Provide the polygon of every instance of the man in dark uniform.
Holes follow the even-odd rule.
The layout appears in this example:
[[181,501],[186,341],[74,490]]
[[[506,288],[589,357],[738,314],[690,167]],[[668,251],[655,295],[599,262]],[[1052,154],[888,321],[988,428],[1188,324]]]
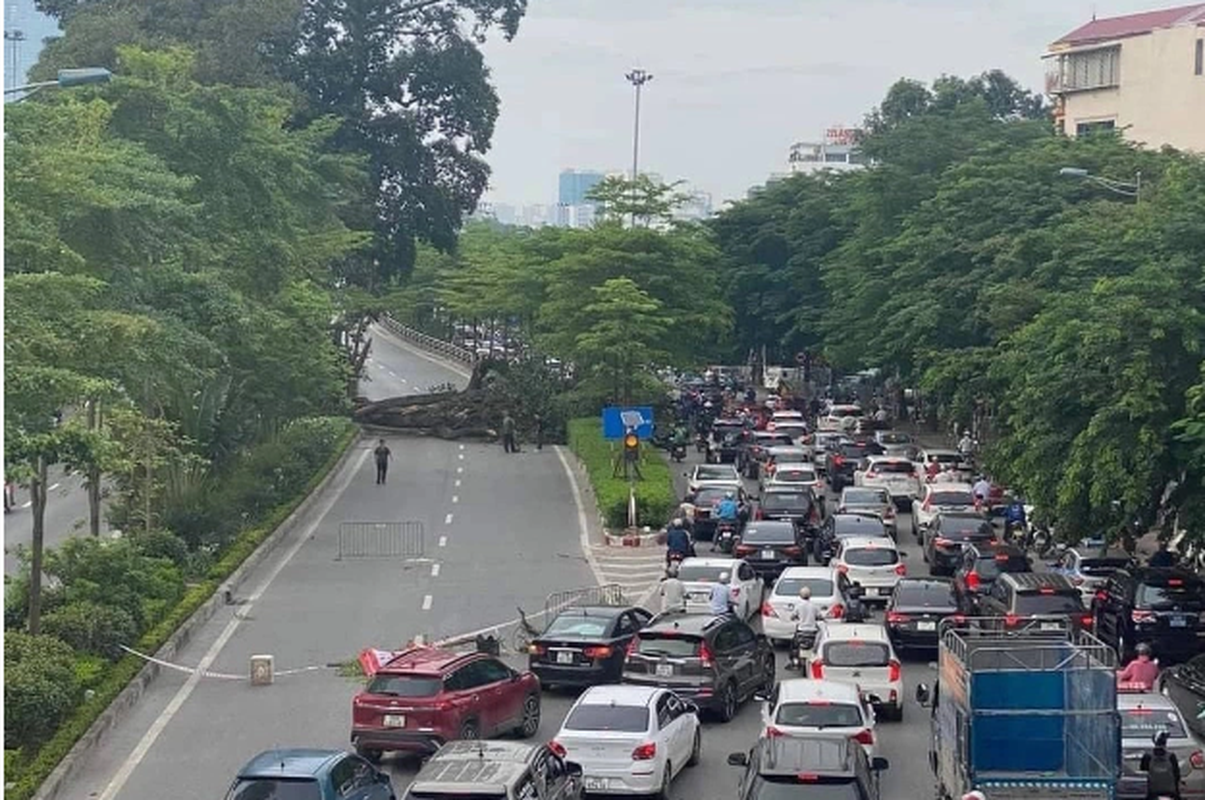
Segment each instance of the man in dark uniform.
[[391,455],[391,451],[383,438],[378,440],[378,446],[374,449],[374,453],[376,468],[376,483],[379,485],[385,484],[388,465]]

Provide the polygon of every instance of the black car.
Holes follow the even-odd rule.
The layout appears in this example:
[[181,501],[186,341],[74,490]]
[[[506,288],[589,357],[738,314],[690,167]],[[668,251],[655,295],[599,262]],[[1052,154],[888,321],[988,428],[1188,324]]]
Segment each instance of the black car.
[[823,515],[821,503],[813,490],[802,486],[775,486],[766,488],[761,494],[754,515],[754,520],[792,521],[797,527],[805,530],[810,537],[814,536],[814,528],[821,524]]
[[1201,654],[1183,663],[1174,665],[1163,671],[1159,677],[1158,689],[1176,704],[1190,728],[1199,736],[1205,736],[1205,668],[1205,654]]
[[883,454],[883,448],[871,440],[859,439],[851,443],[844,443],[828,450],[825,457],[825,471],[833,492],[839,493],[847,486],[853,485],[855,472],[866,456]]
[[947,514],[943,513],[938,515],[923,533],[923,548],[924,560],[928,563],[931,575],[952,575],[961,562],[963,547],[969,544],[985,544],[995,539],[995,532],[990,522],[981,515],[973,514]]
[[992,583],[1004,572],[1021,573],[1033,571],[1029,557],[1022,549],[1014,545],[991,541],[985,543],[972,542],[963,548],[961,560],[953,575],[955,588],[962,611],[966,614],[977,614],[978,597],[990,590]]
[[937,648],[940,623],[947,618],[960,616],[958,600],[952,581],[947,578],[919,577],[901,579],[897,584],[886,606],[885,622],[888,633],[897,652],[908,649]]
[[768,459],[771,447],[793,445],[794,441],[789,434],[766,431],[754,431],[746,440],[737,457],[737,468],[748,478],[756,480],[759,476],[762,464]]
[[738,800],[874,800],[879,800],[879,773],[890,766],[885,758],[867,756],[861,744],[850,737],[819,732],[800,735],[761,738],[748,753],[731,753],[728,758],[729,765],[745,768],[738,789]]
[[817,562],[827,565],[835,552],[837,539],[853,536],[860,536],[880,538],[888,536],[882,519],[873,513],[834,513],[827,518],[814,542],[813,553]]
[[767,638],[734,616],[670,612],[657,617],[637,635],[627,652],[622,678],[624,683],[668,688],[715,714],[725,723],[734,717],[741,703],[763,690],[769,692],[776,682],[776,660],[772,645]]
[[[714,539],[717,521],[713,518],[712,511],[715,505],[725,498],[725,494],[734,490],[723,486],[704,486],[691,498],[687,497],[687,502],[691,503],[695,509],[691,522],[691,530],[694,541],[709,541]],[[747,518],[751,500],[742,488],[734,492],[738,505],[745,510],[744,516]]]
[[1074,629],[1083,630],[1091,626],[1092,618],[1084,608],[1081,593],[1064,576],[1053,573],[1004,573],[994,581],[989,591],[979,597],[978,610],[979,616],[996,618],[1002,621],[1004,628],[1032,627],[1031,623],[1036,618],[1039,631],[1045,627],[1058,628],[1059,622]]
[[738,454],[748,431],[744,423],[739,420],[717,420],[712,424],[708,449],[707,460],[712,463],[736,463]]
[[734,551],[734,555],[745,560],[755,572],[769,583],[780,576],[785,568],[792,566],[807,566],[806,536],[790,521],[751,521],[745,528]]
[[545,688],[557,685],[570,686],[588,686],[604,683],[618,682],[622,674],[626,648],[632,639],[653,617],[652,613],[637,607],[591,606],[576,606],[561,611],[545,630],[529,647],[529,669],[538,677]]
[[1123,662],[1132,658],[1135,646],[1141,642],[1149,643],[1155,656],[1165,665],[1189,659],[1205,651],[1205,582],[1192,572],[1178,568],[1160,568],[1141,567],[1115,572],[1093,600],[1096,636],[1115,647]]

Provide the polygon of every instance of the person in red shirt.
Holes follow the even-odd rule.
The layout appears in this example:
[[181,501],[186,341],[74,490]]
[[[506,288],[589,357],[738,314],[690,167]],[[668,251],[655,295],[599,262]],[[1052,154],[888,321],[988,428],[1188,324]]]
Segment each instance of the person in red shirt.
[[1118,675],[1118,683],[1131,683],[1140,684],[1149,689],[1153,688],[1160,670],[1158,664],[1152,660],[1150,646],[1144,643],[1139,643],[1136,648],[1136,656]]

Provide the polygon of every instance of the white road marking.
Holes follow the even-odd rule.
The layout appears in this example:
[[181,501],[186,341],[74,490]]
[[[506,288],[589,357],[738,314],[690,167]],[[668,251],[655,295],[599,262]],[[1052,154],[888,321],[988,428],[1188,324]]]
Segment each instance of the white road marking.
[[445,524],[451,525],[453,519],[453,515],[452,513],[448,513],[445,518]]
[[460,479],[456,479],[455,482],[454,486],[458,488],[460,487],[462,482]]
[[447,536],[445,535],[439,537],[438,544],[439,547],[446,547],[447,543]]
[[255,592],[251,594],[239,615],[234,615],[201,660],[192,674],[147,731],[97,800],[114,800],[167,726],[198,685],[205,671],[209,669],[237,630],[244,618],[248,616],[253,606],[268,589],[274,580],[302,547],[308,542],[320,523],[331,510],[363,466],[369,454],[369,450],[363,450],[352,469],[348,470],[338,487],[312,516],[312,521],[285,554],[271,569]]
[[457,470],[457,474],[462,474],[464,470],[463,466],[458,466],[456,472]]
[[22,508],[27,508],[31,507],[32,503],[32,501],[27,501],[20,506]]
[[463,453],[457,455],[459,460],[464,460],[465,457]]
[[431,609],[433,602],[433,596],[429,594],[424,596],[422,603],[422,610],[427,611]]
[[580,489],[575,474],[560,445],[555,445],[554,447],[569,482],[577,512],[581,550],[598,584],[602,586],[605,582],[603,573],[596,560],[590,542],[588,521]]
[[460,444],[459,447],[459,449],[463,451],[464,450],[466,449],[464,444]]
[[459,498],[457,495],[453,495],[451,500],[453,504],[455,504],[459,502]]
[[61,484],[56,482],[52,484],[48,487],[48,491],[53,491],[59,488]]
[[441,567],[440,563],[433,563],[431,570],[431,577],[438,577]]

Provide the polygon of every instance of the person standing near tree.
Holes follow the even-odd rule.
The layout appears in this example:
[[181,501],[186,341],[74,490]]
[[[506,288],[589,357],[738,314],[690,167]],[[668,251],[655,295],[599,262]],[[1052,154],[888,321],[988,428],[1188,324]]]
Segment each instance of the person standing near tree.
[[376,468],[376,483],[379,485],[385,484],[389,460],[391,459],[391,450],[386,444],[385,440],[382,438],[378,440],[378,446],[374,449],[374,453]]
[[502,432],[504,452],[509,453],[519,452],[515,442],[515,421],[508,410],[504,415],[502,423]]

